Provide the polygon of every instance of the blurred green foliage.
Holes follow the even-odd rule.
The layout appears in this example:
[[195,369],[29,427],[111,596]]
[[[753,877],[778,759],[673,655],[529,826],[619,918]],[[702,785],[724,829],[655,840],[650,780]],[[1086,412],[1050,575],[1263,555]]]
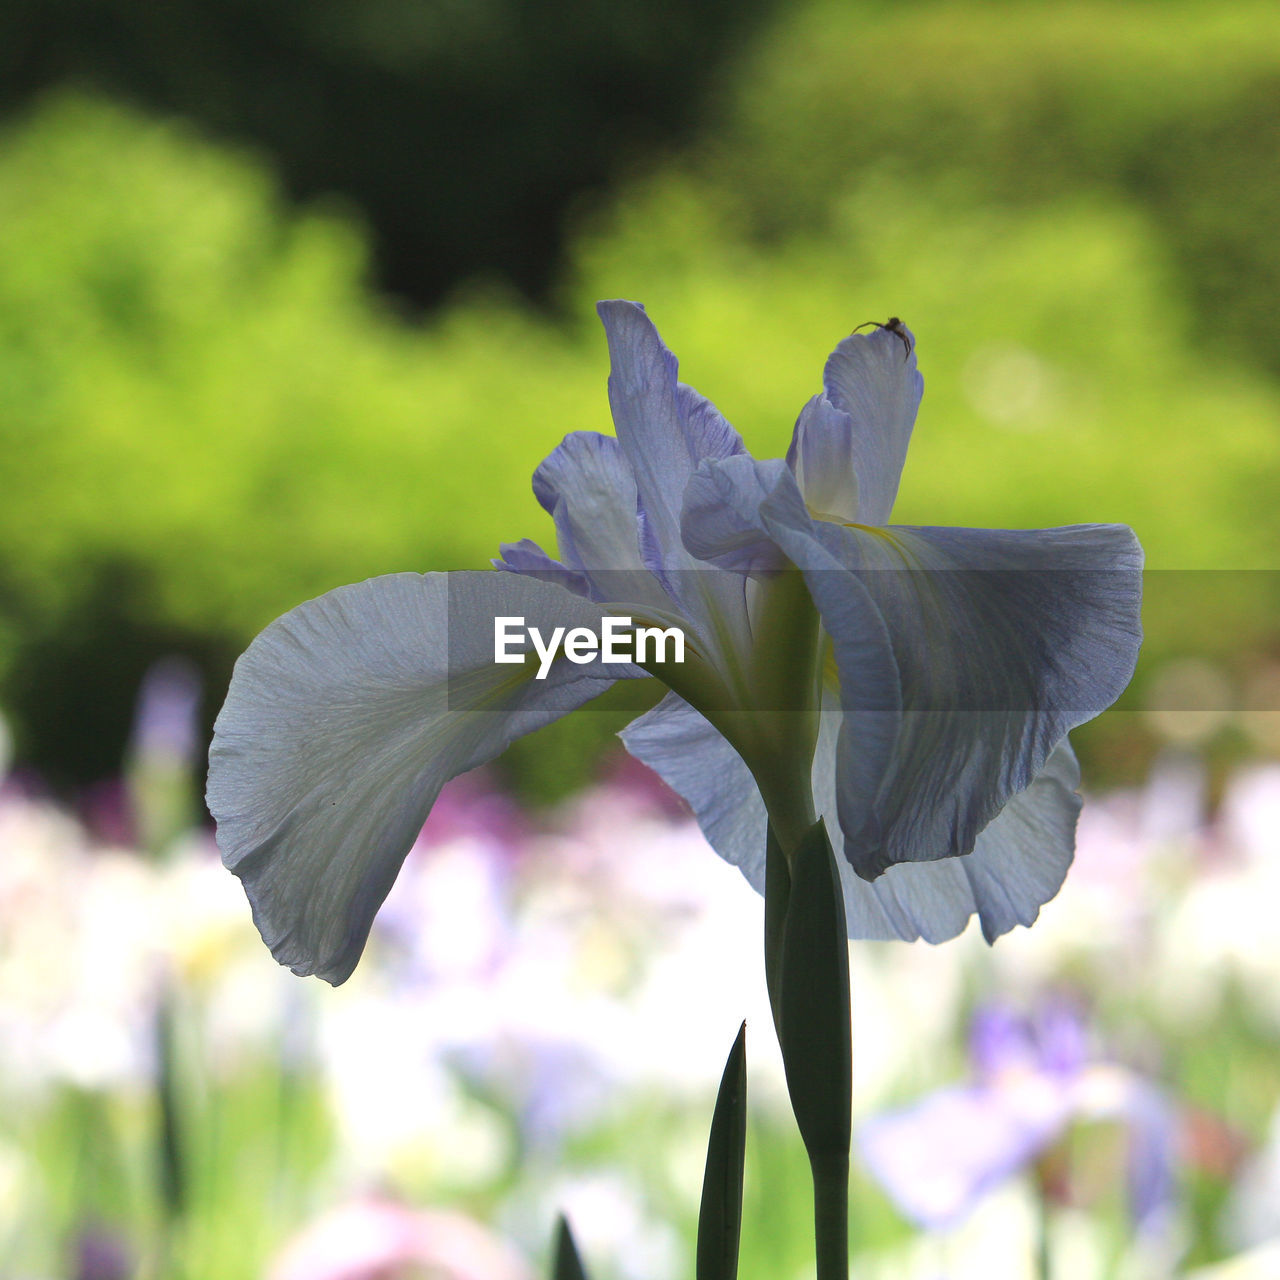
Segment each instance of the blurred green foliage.
[[[495,284],[472,287],[423,326],[398,319],[367,286],[368,250],[359,227],[329,211],[292,212],[260,159],[210,144],[191,128],[78,95],[52,97],[0,143],[0,485],[0,702],[16,714],[21,755],[63,781],[110,773],[120,753],[129,701],[147,660],[176,647],[202,660],[217,698],[233,657],[257,628],[304,597],[379,572],[482,566],[501,541],[550,535],[528,488],[533,467],[570,429],[609,429],[604,344],[589,305],[605,295],[643,299],[693,384],[713,398],[759,454],[780,455],[830,347],[855,324],[898,313],[916,330],[927,393],[895,518],[903,522],[1017,527],[1115,519],[1135,526],[1156,569],[1148,614],[1149,662],[1189,647],[1211,653],[1235,675],[1275,645],[1273,574],[1254,573],[1208,595],[1213,570],[1274,568],[1280,471],[1280,340],[1269,318],[1280,266],[1271,220],[1280,47],[1259,38],[1271,10],[1252,4],[1125,5],[901,4],[870,12],[816,0],[785,17],[741,62],[704,140],[630,180],[579,222],[555,323]],[[571,786],[619,716],[584,713],[516,752],[512,767],[535,793]],[[1085,736],[1109,769],[1137,749],[1125,718]]]
[[70,761],[72,772],[109,771],[122,743],[120,718],[106,757],[83,717],[103,710],[104,685],[121,686],[126,707],[147,660],[165,648],[196,646],[227,673],[230,657],[280,609],[342,582],[385,571],[482,564],[504,532],[490,512],[510,511],[509,536],[520,537],[535,509],[527,478],[557,431],[608,422],[598,362],[513,303],[470,306],[424,333],[394,323],[363,288],[364,251],[353,229],[329,217],[287,218],[260,167],[202,144],[184,127],[147,121],[99,102],[65,98],[9,138],[0,157],[0,217],[8,249],[0,268],[0,380],[7,390],[2,423],[5,503],[0,511],[6,696],[29,740],[46,726],[51,700],[80,704],[41,763]]
[[1249,0],[1214,5],[1198,0],[1078,0],[1053,6],[1009,0],[852,6],[836,0],[814,0],[795,10],[734,69],[716,123],[687,166],[728,197],[755,242],[767,246],[803,230],[830,228],[849,189],[879,176],[926,180],[938,206],[975,199],[1018,216],[1090,195],[1130,206],[1150,219],[1149,233],[1172,270],[1179,299],[1208,331],[1202,336],[1223,352],[1257,358],[1271,373],[1280,372],[1280,335],[1274,323],[1274,300],[1280,289],[1280,245],[1265,230],[1280,200],[1280,50],[1274,6]]
[[333,194],[359,208],[373,230],[374,256],[381,283],[418,304],[435,303],[473,273],[494,272],[541,297],[558,276],[566,211],[583,192],[603,187],[637,157],[687,134],[716,78],[717,67],[759,24],[769,0],[570,0],[167,0],[163,5],[141,0],[11,0],[0,8],[0,112],[10,113],[52,87],[73,84],[156,111],[179,113],[220,137],[264,148],[291,194],[305,198]]

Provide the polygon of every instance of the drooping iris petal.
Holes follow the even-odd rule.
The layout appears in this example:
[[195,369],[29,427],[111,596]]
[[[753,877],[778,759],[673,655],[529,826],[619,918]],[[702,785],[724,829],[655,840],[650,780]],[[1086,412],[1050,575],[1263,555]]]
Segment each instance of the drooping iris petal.
[[857,444],[851,414],[837,408],[823,395],[817,395],[807,403],[797,420],[786,458],[808,507],[818,517],[853,522],[859,518],[858,481],[855,463]]
[[534,679],[539,663],[495,664],[494,617],[521,617],[548,636],[554,626],[586,626],[599,633],[602,614],[594,605],[550,584],[498,573],[403,574],[339,588],[284,615],[258,636],[237,664],[227,699],[215,725],[207,797],[225,864],[244,881],[258,929],[278,960],[300,974],[314,973],[335,984],[346,980],[359,958],[373,920],[444,781],[497,755],[513,740],[579,706],[634,669],[556,661],[545,680]]
[[739,868],[750,884],[763,894],[764,886],[767,817],[764,803],[750,773],[738,753],[709,721],[680,696],[669,692],[658,705],[631,722],[619,735],[630,754],[652,769],[689,804],[707,841],[722,858]]
[[[1054,897],[1063,884],[1074,855],[1075,832],[1082,801],[1077,790],[1080,780],[1079,766],[1066,737],[1054,749],[1044,767],[1025,790],[1014,795],[988,825],[978,833],[972,855],[942,863],[948,867],[954,861],[964,876],[988,943],[1019,924],[1029,927],[1037,918],[1040,906]],[[902,864],[902,871],[937,864]]]
[[907,341],[888,328],[878,328],[871,332],[851,334],[835,348],[824,367],[824,392],[832,407],[849,415],[851,422],[851,464],[857,478],[857,521],[867,525],[887,524],[896,496],[910,438],[923,391],[923,381],[917,368],[913,337],[904,329]]
[[[1025,531],[849,527],[811,518],[787,469],[745,457],[703,464],[718,484],[719,501],[739,525],[756,524],[802,572],[832,643],[844,714],[836,765],[839,819],[846,856],[861,876],[873,878],[892,865],[964,855],[1009,799],[1029,786],[1069,729],[1097,715],[1114,701],[1131,677],[1140,643],[1141,548],[1125,526],[1085,526]],[[714,555],[706,519],[686,524],[687,537],[704,537],[706,554]]]
[[[1079,771],[1066,740],[1056,748],[1044,771],[1023,791],[1013,796],[992,823],[979,834],[970,855],[925,863],[905,863],[892,866],[872,883],[852,875],[846,880],[847,896],[863,914],[860,937],[922,939],[934,945],[959,935],[976,913],[988,943],[1019,925],[1030,926],[1037,918],[1041,907],[1058,893],[1073,859],[1075,826],[1081,802],[1073,787]],[[874,891],[874,907],[856,891],[858,885]]]
[[[1028,786],[1068,730],[1100,713],[1118,697],[1132,675],[1140,642],[1141,551],[1131,531],[1121,526],[1086,526],[1030,531],[931,529],[873,530],[824,525],[818,534],[824,548],[855,570],[887,626],[900,679],[901,714],[890,757],[874,795],[862,784],[841,787],[840,814],[847,854],[860,874],[871,878],[890,865],[965,854],[1010,797]],[[826,569],[805,572],[816,602],[835,640],[842,689],[864,677],[856,666],[840,661],[839,621],[830,614]],[[860,743],[847,733],[846,755],[857,751]],[[808,555],[802,543],[788,540],[797,554]]]
[[[1073,856],[1075,820],[1079,810],[1078,769],[1067,741],[1056,749],[1044,771],[1024,792],[1014,796],[996,820],[979,835],[974,852],[963,858],[895,866],[871,883],[860,878],[844,860],[840,866],[850,938],[942,942],[961,933],[976,913],[989,942],[1018,924],[1030,925],[1061,885]],[[628,752],[656,771],[689,804],[711,846],[763,894],[766,807],[741,757],[702,715],[673,693],[621,733]],[[841,713],[832,697],[824,705],[813,771],[816,810],[833,829],[836,807],[835,760]]]
[[[924,940],[934,945],[960,935],[976,915],[988,943],[1019,925],[1030,926],[1062,885],[1073,858],[1075,831],[1081,800],[1076,792],[1080,772],[1069,743],[1064,737],[1041,772],[1024,791],[1014,794],[994,820],[978,835],[972,852],[962,857],[893,865],[871,882],[860,877],[846,858],[840,863],[850,937],[878,940]],[[813,770],[815,804],[833,828],[842,782],[838,767],[842,747],[848,741],[834,695],[827,692]]]

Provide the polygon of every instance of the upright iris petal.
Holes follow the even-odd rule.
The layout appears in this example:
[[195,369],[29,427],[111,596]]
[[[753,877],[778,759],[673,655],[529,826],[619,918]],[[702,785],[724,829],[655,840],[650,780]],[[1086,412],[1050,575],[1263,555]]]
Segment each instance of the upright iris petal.
[[882,525],[888,521],[897,494],[900,478],[923,391],[923,380],[917,369],[914,336],[902,329],[906,343],[893,328],[879,327],[869,334],[854,333],[839,343],[823,367],[824,396],[836,409],[848,415],[852,424],[850,465],[857,478],[859,501],[857,519],[865,525]]
[[845,337],[825,363],[822,391],[801,410],[786,460],[757,462],[712,403],[678,380],[677,363],[640,305],[616,300],[599,305],[610,354],[609,398],[618,435],[573,432],[537,468],[533,489],[555,524],[558,560],[528,539],[503,545],[498,574],[397,575],[334,591],[272,623],[240,660],[214,734],[208,797],[225,863],[243,879],[262,933],[281,962],[340,983],[356,963],[373,919],[442,783],[639,669],[632,664],[549,662],[546,680],[535,679],[536,663],[498,665],[491,645],[496,620],[516,615],[550,633],[556,626],[600,628],[610,615],[684,629],[688,659],[645,664],[673,692],[623,733],[624,744],[688,800],[711,844],[762,889],[766,824],[783,840],[821,816],[836,835],[851,936],[946,939],[977,914],[988,939],[1032,920],[1060,885],[1072,858],[1078,775],[1065,733],[1118,697],[1137,659],[1141,551],[1129,529],[1106,525],[1029,532],[887,527],[922,390],[912,336],[886,329]]

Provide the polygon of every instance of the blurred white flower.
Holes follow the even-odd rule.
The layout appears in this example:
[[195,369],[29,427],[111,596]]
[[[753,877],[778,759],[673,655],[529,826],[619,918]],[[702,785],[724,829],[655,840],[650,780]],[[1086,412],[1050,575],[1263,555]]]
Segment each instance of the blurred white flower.
[[52,1075],[90,1088],[128,1082],[150,1069],[149,1016],[154,991],[157,918],[146,869],[123,850],[91,849],[79,824],[51,805],[11,793],[0,796],[0,917],[6,924],[0,939],[0,1056],[14,1085],[31,1088]]
[[[448,831],[444,840],[419,841],[373,930],[369,971],[352,978],[359,1000],[325,1005],[322,1051],[345,1130],[359,1134],[368,1155],[409,1143],[411,1134],[447,1123],[448,1093],[437,1094],[445,1067],[517,1124],[521,1145],[547,1151],[641,1089],[656,1086],[699,1098],[714,1092],[718,1068],[744,1015],[763,1029],[771,1025],[759,949],[761,901],[734,870],[715,859],[696,857],[706,843],[693,820],[671,820],[630,787],[605,785],[585,793],[567,807],[553,829],[517,840],[490,830]],[[753,1093],[786,1103],[780,1063],[771,1035],[752,1041],[762,1069],[753,1068]]]
[[235,886],[228,886],[211,842],[195,835],[173,848],[173,856],[162,866],[129,849],[95,846],[74,818],[51,804],[10,792],[0,794],[0,899],[0,1067],[13,1087],[30,1090],[53,1078],[94,1090],[128,1085],[147,1079],[154,1072],[156,1003],[166,983],[176,980],[185,996],[203,1001],[203,1049],[210,1066],[230,1061],[250,1047],[277,1043],[290,984],[255,967],[244,982],[243,957],[258,958],[259,945]]
[[1231,982],[1237,981],[1257,1012],[1280,1029],[1280,931],[1276,930],[1274,905],[1280,898],[1280,766],[1263,766],[1241,771],[1230,780],[1223,797],[1218,818],[1213,858],[1187,883],[1181,896],[1171,907],[1159,933],[1151,970],[1164,1007],[1180,1012],[1184,1019],[1209,1019]]
[[1232,777],[1223,797],[1219,819],[1224,841],[1249,864],[1274,865],[1280,862],[1280,764],[1265,764],[1243,769]]
[[428,1002],[380,989],[372,973],[359,975],[348,990],[319,1004],[317,1049],[338,1134],[338,1149],[344,1178],[351,1184],[391,1178],[407,1186],[434,1185],[454,1190],[474,1187],[494,1178],[510,1160],[509,1140],[499,1115],[466,1095],[440,1058]]

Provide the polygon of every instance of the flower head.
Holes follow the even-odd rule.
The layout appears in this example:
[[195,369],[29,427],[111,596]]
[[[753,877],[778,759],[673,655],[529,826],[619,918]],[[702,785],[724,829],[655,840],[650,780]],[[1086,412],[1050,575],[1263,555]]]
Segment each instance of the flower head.
[[[502,547],[501,573],[398,574],[339,589],[296,608],[264,630],[240,660],[214,734],[208,796],[225,862],[243,880],[262,934],[281,963],[340,983],[354,968],[376,912],[444,781],[493,757],[515,738],[577,708],[617,679],[656,675],[672,692],[622,734],[625,745],[689,802],[711,844],[762,889],[766,823],[786,850],[821,815],[837,838],[851,936],[946,939],[978,914],[988,939],[1032,920],[1060,886],[1072,855],[1079,775],[1065,734],[1112,703],[1130,678],[1139,644],[1140,549],[1130,529],[1112,524],[1017,532],[888,526],[922,388],[911,334],[898,326],[846,337],[828,358],[821,391],[802,409],[786,460],[756,461],[712,403],[678,380],[676,361],[638,304],[600,303],[611,358],[610,399],[617,434],[571,433],[536,470],[533,490],[556,524],[558,560],[528,539]],[[684,632],[686,660],[554,661],[497,664],[493,647],[495,619],[516,616],[545,635],[560,627],[600,631],[607,617]]]

